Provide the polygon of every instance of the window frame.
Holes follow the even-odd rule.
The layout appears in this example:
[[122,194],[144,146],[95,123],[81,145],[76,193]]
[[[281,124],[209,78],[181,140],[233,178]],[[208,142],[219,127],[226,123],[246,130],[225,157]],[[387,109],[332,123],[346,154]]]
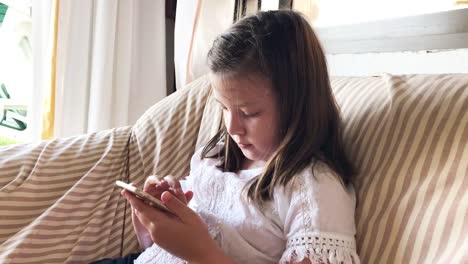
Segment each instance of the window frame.
[[466,8],[427,14],[383,20],[349,25],[325,27],[316,27],[315,29],[327,54],[342,54],[373,53],[407,51],[436,50],[447,50],[468,48],[468,8]]

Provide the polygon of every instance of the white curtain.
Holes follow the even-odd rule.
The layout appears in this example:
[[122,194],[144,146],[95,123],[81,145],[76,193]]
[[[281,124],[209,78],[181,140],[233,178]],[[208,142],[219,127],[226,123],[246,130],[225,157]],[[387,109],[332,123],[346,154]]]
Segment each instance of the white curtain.
[[224,31],[232,24],[234,15],[235,0],[178,0],[177,5],[177,17],[175,25],[175,48],[174,53],[176,77],[176,88],[179,89],[190,82],[207,73],[208,69],[206,57],[216,36]]
[[[63,137],[133,124],[146,109],[166,96],[165,6],[164,1],[142,0],[59,0],[59,7],[56,70],[56,91],[54,137]],[[50,27],[45,21],[50,15],[50,0],[40,0],[33,4],[33,26],[38,21],[42,22],[41,27],[33,28],[33,36],[47,39],[44,27]],[[42,56],[44,49],[35,48],[34,74],[40,80],[44,74],[39,67],[46,62]],[[40,105],[36,105],[35,113],[39,112]],[[43,39],[44,47],[49,43]],[[34,4],[40,8],[35,8]]]
[[177,18],[175,23],[174,36],[174,56],[176,81],[176,89],[180,89],[187,84],[187,65],[190,49],[195,28],[195,23],[197,16],[197,10],[200,0],[177,0],[176,16]]
[[42,107],[42,103],[44,96],[44,90],[47,67],[47,59],[50,55],[47,51],[47,47],[50,42],[50,24],[51,20],[50,17],[52,5],[51,0],[36,0],[32,2],[32,39],[33,61],[33,81],[28,113],[28,130],[30,133],[30,139],[36,141],[41,138]]

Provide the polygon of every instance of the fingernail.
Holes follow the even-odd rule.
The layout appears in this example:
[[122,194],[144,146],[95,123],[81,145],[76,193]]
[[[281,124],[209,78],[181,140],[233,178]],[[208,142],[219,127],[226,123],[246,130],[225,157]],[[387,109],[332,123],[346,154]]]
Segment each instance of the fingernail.
[[161,198],[164,203],[170,200],[171,199],[171,195],[170,192],[166,191],[162,194]]

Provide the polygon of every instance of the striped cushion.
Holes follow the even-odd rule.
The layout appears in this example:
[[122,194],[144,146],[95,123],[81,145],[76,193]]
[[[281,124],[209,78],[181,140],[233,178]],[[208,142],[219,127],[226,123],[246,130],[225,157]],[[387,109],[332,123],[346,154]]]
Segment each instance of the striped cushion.
[[[196,148],[206,143],[212,133],[208,127],[200,132],[200,125],[204,114],[206,111],[205,119],[209,116],[210,108],[205,109],[206,103],[211,94],[211,87],[207,77],[203,76],[182,89],[173,94],[151,108],[138,120],[134,127],[134,133],[143,164],[143,169],[142,173],[147,176],[156,174],[161,177],[170,174],[178,178],[184,177],[189,173],[190,165],[190,160]],[[135,181],[144,179],[131,179]]]
[[416,75],[358,78],[346,77],[334,78],[332,84],[345,119],[345,141],[347,152],[357,166],[359,171],[355,183],[358,195],[357,222],[357,242],[362,263],[468,263],[468,224],[466,220],[468,209],[468,75]]
[[24,144],[0,149],[0,263],[52,263],[79,262],[103,255],[117,255],[121,250],[122,222],[125,202],[119,197],[119,189],[114,187],[114,181],[124,176],[124,166],[131,130],[130,126],[72,138],[58,139],[33,145]]
[[207,138],[212,131],[199,131],[203,113],[210,113],[210,108],[204,108],[211,91],[208,80],[203,77],[158,103],[146,112],[133,128],[128,127],[65,139],[57,139],[35,145],[18,145],[0,149],[0,263],[85,263],[106,257],[115,257],[138,251],[138,245],[134,234],[127,203],[120,195],[120,189],[113,184],[117,179],[141,183],[151,174],[183,176],[188,173],[189,160],[197,144],[204,144],[203,137],[198,137],[199,132]]

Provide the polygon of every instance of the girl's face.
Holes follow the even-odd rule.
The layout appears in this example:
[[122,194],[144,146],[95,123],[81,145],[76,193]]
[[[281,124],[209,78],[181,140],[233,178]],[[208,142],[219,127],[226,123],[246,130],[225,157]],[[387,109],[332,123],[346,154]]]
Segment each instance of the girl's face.
[[260,165],[264,165],[276,149],[280,143],[278,122],[279,112],[279,108],[276,97],[272,89],[270,81],[257,75],[223,77],[212,75],[215,99],[218,101],[223,109],[223,119],[228,133],[237,144],[247,159],[243,167],[251,168]]

